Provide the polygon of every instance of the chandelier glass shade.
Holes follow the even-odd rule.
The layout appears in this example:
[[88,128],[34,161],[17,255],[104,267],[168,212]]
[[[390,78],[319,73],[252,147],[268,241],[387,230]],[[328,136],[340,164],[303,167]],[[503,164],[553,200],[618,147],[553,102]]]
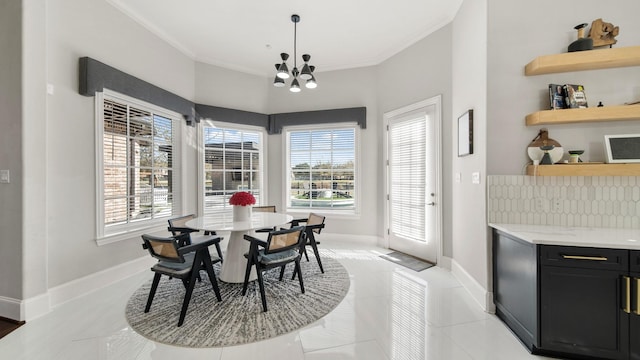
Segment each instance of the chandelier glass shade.
[[305,53],[302,57],[304,64],[301,71],[297,69],[297,24],[300,20],[300,16],[295,14],[291,15],[291,20],[294,24],[294,38],[293,69],[289,73],[289,68],[286,62],[289,58],[289,54],[285,53],[281,53],[280,56],[283,63],[275,64],[276,70],[276,74],[273,85],[276,87],[285,87],[286,85],[285,81],[293,76],[289,90],[292,92],[296,93],[301,91],[300,83],[299,79],[304,81],[306,89],[314,89],[318,86],[314,74],[315,66],[309,65],[310,55]]

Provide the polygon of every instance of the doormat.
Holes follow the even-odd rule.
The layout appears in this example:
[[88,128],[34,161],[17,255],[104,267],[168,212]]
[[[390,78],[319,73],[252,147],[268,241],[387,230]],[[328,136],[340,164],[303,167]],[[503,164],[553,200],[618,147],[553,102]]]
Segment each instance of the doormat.
[[384,259],[403,266],[418,272],[429,268],[435,265],[431,263],[404,253],[395,251],[385,255],[380,255],[380,257]]

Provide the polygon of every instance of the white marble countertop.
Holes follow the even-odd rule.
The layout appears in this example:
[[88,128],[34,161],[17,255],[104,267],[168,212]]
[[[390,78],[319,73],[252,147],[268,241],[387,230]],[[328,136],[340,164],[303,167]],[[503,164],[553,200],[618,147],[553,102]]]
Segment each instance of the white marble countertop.
[[557,245],[570,246],[611,248],[640,250],[640,229],[598,228],[535,225],[515,224],[502,224],[490,223],[489,226],[533,244]]

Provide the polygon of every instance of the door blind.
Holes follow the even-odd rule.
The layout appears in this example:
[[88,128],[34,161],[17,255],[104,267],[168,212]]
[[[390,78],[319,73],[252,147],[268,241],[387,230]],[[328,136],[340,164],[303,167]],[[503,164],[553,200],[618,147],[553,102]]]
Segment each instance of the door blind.
[[426,192],[426,130],[426,114],[422,112],[390,123],[390,151],[389,162],[391,178],[390,183],[390,205],[391,217],[390,230],[396,235],[406,238],[426,242],[426,221],[425,214]]

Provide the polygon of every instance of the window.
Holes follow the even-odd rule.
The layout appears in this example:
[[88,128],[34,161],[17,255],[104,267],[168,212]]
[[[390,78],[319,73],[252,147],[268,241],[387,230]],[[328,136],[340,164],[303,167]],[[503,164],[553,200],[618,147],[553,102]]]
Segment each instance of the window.
[[263,185],[262,177],[263,171],[263,131],[215,127],[208,124],[203,127],[204,162],[204,214],[229,210],[228,201],[232,194],[238,191],[249,191],[255,196],[258,205],[261,201]]
[[292,210],[297,209],[344,210],[354,214],[356,207],[357,149],[357,127],[353,125],[343,126],[329,125],[333,128],[296,128],[286,129],[287,167],[287,207]]
[[178,212],[179,199],[178,158],[180,117],[152,106],[121,95],[117,95],[106,92],[97,98],[99,113],[98,139],[98,174],[100,194],[98,200],[100,206],[98,239],[102,237],[146,228],[157,225]]

